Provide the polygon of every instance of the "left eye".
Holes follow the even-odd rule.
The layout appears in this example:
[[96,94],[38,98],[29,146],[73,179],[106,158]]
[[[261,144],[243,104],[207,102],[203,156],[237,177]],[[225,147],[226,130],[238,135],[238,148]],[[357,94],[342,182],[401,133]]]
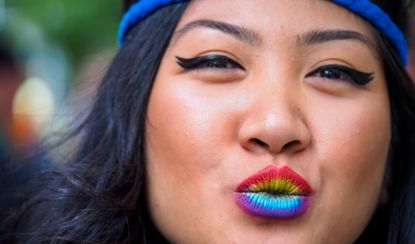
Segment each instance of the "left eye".
[[368,73],[359,71],[342,65],[326,65],[318,68],[307,75],[307,77],[320,77],[326,79],[333,80],[337,80],[349,82],[355,85],[362,86],[367,84],[373,80],[373,73]]
[[245,70],[239,63],[230,58],[226,56],[214,54],[210,54],[208,55],[200,56],[195,58],[191,58],[189,59],[180,57],[176,57],[177,61],[177,62],[183,69],[188,70],[192,70],[215,69],[234,69]]

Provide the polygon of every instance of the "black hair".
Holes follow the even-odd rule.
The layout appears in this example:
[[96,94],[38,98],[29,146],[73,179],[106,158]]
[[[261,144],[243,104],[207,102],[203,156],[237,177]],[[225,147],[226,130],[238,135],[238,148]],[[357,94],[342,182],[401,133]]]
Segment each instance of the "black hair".
[[[187,7],[187,3],[178,3],[161,9],[145,19],[132,28],[99,87],[94,105],[86,119],[73,134],[81,137],[79,148],[70,161],[60,169],[51,171],[47,174],[47,184],[43,184],[37,197],[31,199],[17,218],[15,225],[18,235],[13,235],[14,240],[37,243],[46,242],[56,243],[77,242],[106,243],[160,243],[167,242],[154,226],[147,212],[144,190],[145,155],[144,132],[147,105],[153,81],[170,38],[181,16]],[[390,197],[387,203],[381,205],[374,215],[372,220],[357,242],[362,243],[387,243],[392,244],[407,243],[415,239],[415,150],[410,150],[415,147],[415,92],[413,84],[391,45],[381,34],[377,33],[390,97],[392,124],[392,138],[387,168],[385,176],[385,187]],[[376,2],[389,13],[402,30],[407,30],[406,13],[406,2],[398,0],[380,0]],[[125,0],[125,10],[135,1]]]
[[147,104],[152,85],[162,57],[177,23],[188,3],[179,3],[164,8],[151,15],[132,28],[124,43],[109,68],[98,89],[93,107],[84,122],[67,138],[80,137],[79,147],[67,164],[58,167],[47,172],[35,181],[31,188],[38,192],[37,196],[31,199],[14,218],[14,232],[8,238],[12,241],[18,240],[29,243],[49,242],[53,243],[80,242],[105,243],[161,243],[166,242],[153,226],[147,214],[143,186],[145,168],[144,132]]

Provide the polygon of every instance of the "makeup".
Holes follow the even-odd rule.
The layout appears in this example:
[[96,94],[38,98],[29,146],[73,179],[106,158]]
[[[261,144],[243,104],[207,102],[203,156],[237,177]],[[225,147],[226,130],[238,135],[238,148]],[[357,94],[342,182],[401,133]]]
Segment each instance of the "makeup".
[[374,79],[373,73],[362,72],[342,65],[332,64],[330,65],[324,65],[318,68],[306,76],[316,76],[328,79],[345,81],[358,86],[365,86]]
[[307,181],[287,166],[279,168],[271,165],[258,172],[244,180],[237,188],[235,194],[235,200],[237,205],[243,210],[249,214],[256,216],[267,218],[289,219],[297,217],[305,213],[310,203],[311,199],[312,190]]
[[190,59],[180,57],[176,57],[177,61],[177,62],[182,68],[186,70],[209,69],[236,69],[245,70],[239,63],[228,57],[223,55],[215,54],[207,54],[209,55],[205,55],[194,58],[190,58]]

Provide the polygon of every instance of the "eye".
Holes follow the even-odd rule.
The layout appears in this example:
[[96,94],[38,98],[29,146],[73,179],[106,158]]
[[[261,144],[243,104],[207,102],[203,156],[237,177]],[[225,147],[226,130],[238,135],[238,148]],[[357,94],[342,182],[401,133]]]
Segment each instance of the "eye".
[[239,63],[228,57],[223,55],[211,54],[209,55],[205,55],[194,58],[190,58],[190,59],[180,57],[176,57],[177,61],[177,62],[183,69],[188,70],[192,70],[215,69],[236,69],[245,70]]
[[307,75],[307,77],[320,77],[324,79],[333,80],[345,81],[359,86],[363,86],[367,84],[373,80],[373,73],[368,73],[359,71],[342,65],[326,65],[318,68]]

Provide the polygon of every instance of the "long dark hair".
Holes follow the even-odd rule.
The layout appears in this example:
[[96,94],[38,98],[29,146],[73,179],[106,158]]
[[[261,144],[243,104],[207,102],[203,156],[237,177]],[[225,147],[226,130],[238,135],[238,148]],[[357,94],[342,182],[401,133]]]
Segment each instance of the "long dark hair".
[[110,243],[159,243],[165,241],[153,226],[147,214],[143,187],[145,168],[144,129],[148,97],[162,57],[177,23],[188,3],[180,3],[163,8],[139,23],[131,31],[113,61],[97,92],[93,107],[84,122],[72,133],[70,137],[81,137],[77,151],[67,164],[45,173],[43,179],[37,179],[36,189],[42,190],[23,207],[24,211],[17,218],[15,234],[11,238],[30,243],[50,242],[55,243],[77,242]]
[[[95,102],[88,116],[72,136],[80,136],[81,140],[77,151],[67,164],[58,169],[48,172],[39,193],[25,205],[16,222],[14,240],[38,243],[44,242],[61,243],[82,241],[96,243],[158,243],[167,242],[153,225],[147,211],[144,190],[145,166],[145,152],[144,129],[148,99],[159,64],[179,19],[187,7],[187,3],[179,3],[163,8],[139,23],[131,30],[109,69],[98,90]],[[415,150],[411,150],[415,145],[415,90],[412,82],[388,41],[378,32],[378,42],[383,60],[384,70],[387,81],[391,106],[392,124],[392,139],[385,179],[385,187],[390,200],[381,205],[358,242],[369,243],[378,241],[385,243],[407,243],[415,238],[415,196],[410,193],[415,193]],[[390,14],[401,29],[407,30],[405,1],[396,0],[375,1]],[[125,0],[125,10],[129,7],[133,0]]]

